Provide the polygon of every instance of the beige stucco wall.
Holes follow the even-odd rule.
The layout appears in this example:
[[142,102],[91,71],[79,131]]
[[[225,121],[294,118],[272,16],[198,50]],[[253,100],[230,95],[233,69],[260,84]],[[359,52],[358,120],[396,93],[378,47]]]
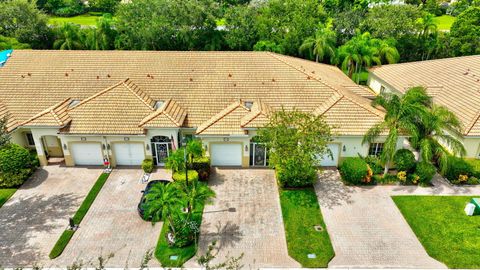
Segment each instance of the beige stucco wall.
[[466,152],[466,157],[471,158],[475,158],[480,159],[480,137],[466,137],[464,140],[464,144],[467,154]]
[[374,74],[370,73],[367,81],[367,85],[377,94],[379,94],[382,86],[385,88],[385,92],[389,92],[398,93],[398,91],[380,79],[375,76]]

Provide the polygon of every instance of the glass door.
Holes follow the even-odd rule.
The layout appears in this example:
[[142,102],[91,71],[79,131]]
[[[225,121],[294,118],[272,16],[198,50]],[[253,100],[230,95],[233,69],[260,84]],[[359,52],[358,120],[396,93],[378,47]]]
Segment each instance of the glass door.
[[252,155],[251,162],[250,166],[267,166],[267,151],[266,147],[262,144],[256,143],[251,143],[251,157]]
[[167,158],[168,158],[169,154],[169,144],[171,143],[161,142],[156,142],[154,143],[153,143],[155,151],[156,163],[156,164],[160,166],[164,166]]

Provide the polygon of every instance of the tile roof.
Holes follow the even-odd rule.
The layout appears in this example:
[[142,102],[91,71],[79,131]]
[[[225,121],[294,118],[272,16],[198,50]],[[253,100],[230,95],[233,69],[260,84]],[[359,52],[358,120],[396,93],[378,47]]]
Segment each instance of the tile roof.
[[19,125],[24,126],[45,126],[62,127],[69,123],[71,119],[67,111],[71,100],[68,98],[50,107],[34,116],[26,121],[19,124]]
[[6,118],[7,124],[6,122],[6,127],[7,131],[10,131],[14,129],[18,124],[16,120],[10,113],[7,107],[4,103],[0,101],[0,118],[2,119]]
[[[375,115],[368,99],[372,92],[356,85],[336,67],[266,52],[174,52],[152,51],[54,51],[18,50],[13,52],[7,64],[0,69],[0,100],[19,123],[27,121],[38,114],[67,99],[82,101],[67,112],[72,121],[61,131],[73,134],[143,134],[145,128],[164,127],[180,127],[197,128],[199,134],[236,134],[243,133],[242,127],[257,127],[267,122],[265,107],[273,111],[283,107],[287,109],[296,108],[305,111],[313,111],[337,94],[346,96],[352,106],[358,107],[362,114],[354,118]],[[240,104],[231,111],[218,117],[238,101],[257,101],[263,112],[252,118],[259,111],[254,105],[251,110]],[[357,122],[342,120],[346,131],[354,130],[358,134]],[[164,101],[164,108],[155,111],[155,101]],[[346,116],[356,108],[350,110],[344,108]]]
[[480,105],[480,55],[468,56],[425,61],[388,65],[370,69],[370,73],[400,92],[404,92],[408,89],[415,86],[424,86],[435,102],[448,108],[455,113],[462,122],[464,127],[464,135],[476,136],[480,136]]
[[257,99],[253,104],[249,113],[248,113],[243,117],[242,117],[240,125],[244,128],[256,128],[261,127],[265,125],[269,122],[269,117],[274,111],[269,105],[263,102],[259,99]]

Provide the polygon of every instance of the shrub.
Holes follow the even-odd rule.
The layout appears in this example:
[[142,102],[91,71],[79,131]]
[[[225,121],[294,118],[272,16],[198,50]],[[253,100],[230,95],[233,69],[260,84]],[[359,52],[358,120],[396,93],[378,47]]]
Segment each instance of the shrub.
[[141,166],[142,166],[143,171],[146,173],[152,173],[154,168],[153,160],[151,159],[144,159]]
[[365,179],[369,172],[369,168],[367,164],[363,159],[356,157],[347,157],[343,162],[340,167],[340,173],[343,179],[346,183],[353,184],[359,184],[364,183]]
[[364,159],[372,170],[373,174],[379,174],[383,173],[383,165],[379,157],[375,156],[368,156],[364,158]]
[[380,184],[392,184],[397,182],[398,180],[396,175],[395,175],[388,174],[384,176],[382,175],[374,175],[373,178],[374,182]]
[[418,184],[420,181],[420,176],[418,174],[414,173],[410,175],[408,175],[407,179],[408,177],[408,181],[414,184]]
[[195,157],[192,163],[188,165],[191,167],[189,169],[195,170],[198,174],[201,181],[206,181],[209,179],[211,166],[210,163],[210,158],[208,157]]
[[317,178],[317,173],[316,168],[309,163],[301,159],[298,159],[293,157],[289,157],[285,162],[283,162],[275,167],[276,173],[276,177],[278,182],[281,187],[305,187],[310,186],[314,184]]
[[472,185],[476,185],[480,184],[480,180],[476,177],[473,176],[469,178],[467,182],[467,184]]
[[[186,180],[185,175],[185,171],[178,171],[180,172],[175,172],[172,177],[174,181],[183,182],[187,181]],[[188,178],[189,182],[191,181],[195,181],[199,180],[199,174],[194,170],[188,170]]]
[[400,171],[397,173],[397,177],[398,181],[403,182],[401,183],[406,183],[407,179],[407,173],[404,171]]
[[18,145],[14,144],[10,144],[0,150],[0,187],[5,188],[18,186],[24,183],[30,176],[35,168],[35,166],[37,163],[28,150]]
[[396,165],[397,171],[413,172],[415,168],[416,162],[414,154],[410,150],[406,149],[399,149],[395,154],[393,160]]
[[432,179],[436,172],[436,170],[435,166],[430,163],[426,162],[419,162],[416,167],[415,174],[418,175],[419,179],[418,180],[419,184],[423,185],[427,185],[430,184]]
[[[194,221],[192,221],[186,222],[185,218],[178,217],[173,220],[174,224],[175,232],[174,243],[171,245],[179,248],[188,246],[192,244],[193,244],[194,240],[195,240],[196,234],[199,230],[199,225]],[[169,232],[171,232],[171,229],[169,225]]]
[[450,181],[453,183],[459,183],[460,177],[460,175],[466,175],[468,180],[468,177],[473,175],[473,167],[467,162],[462,158],[455,157],[451,155],[448,159],[448,166],[446,172],[444,176]]

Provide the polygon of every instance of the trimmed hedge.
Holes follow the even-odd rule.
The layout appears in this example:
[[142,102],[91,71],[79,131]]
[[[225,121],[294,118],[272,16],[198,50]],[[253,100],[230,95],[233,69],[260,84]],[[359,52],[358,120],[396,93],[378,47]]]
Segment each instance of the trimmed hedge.
[[277,181],[281,187],[291,188],[308,187],[313,185],[317,179],[317,172],[316,168],[309,163],[301,159],[290,157],[288,157],[286,161],[281,164],[278,164],[275,168]]
[[6,188],[17,187],[23,184],[32,174],[38,165],[38,158],[30,153],[27,149],[16,144],[10,144],[0,149],[0,188]]
[[109,174],[107,173],[102,173],[97,180],[82,203],[80,207],[75,214],[73,218],[75,224],[80,224],[86,214],[93,203],[95,199],[105,183],[109,176]]
[[415,173],[419,178],[418,182],[422,185],[426,185],[430,184],[432,179],[436,172],[436,169],[434,165],[430,163],[426,162],[419,162],[416,166]]
[[73,236],[75,232],[75,231],[66,229],[62,234],[51,251],[49,255],[49,258],[52,259],[56,258],[62,254],[65,248]]
[[[444,176],[451,182],[455,184],[462,184],[466,182],[468,178],[468,177],[473,176],[473,166],[462,158],[451,156],[448,159],[448,164],[446,172]],[[461,176],[466,176],[466,177],[465,181],[462,181]]]
[[343,162],[340,167],[340,173],[343,179],[346,183],[353,184],[364,184],[365,180],[369,173],[369,169],[368,165],[364,159],[357,157],[347,157]]
[[153,160],[151,159],[144,159],[141,165],[142,168],[145,173],[152,173],[154,168]]
[[210,158],[208,157],[195,157],[190,165],[189,163],[189,169],[191,169],[197,171],[200,180],[203,181],[207,181],[209,178],[211,171],[211,167]]
[[[173,173],[172,179],[177,182],[185,182],[186,180],[185,175],[185,171],[181,171]],[[199,180],[199,174],[194,170],[188,170],[188,178],[189,182],[191,181],[195,181]]]
[[393,158],[393,160],[396,166],[396,169],[399,171],[413,172],[415,168],[416,164],[415,156],[412,151],[411,151],[407,149],[399,149],[395,154]]

